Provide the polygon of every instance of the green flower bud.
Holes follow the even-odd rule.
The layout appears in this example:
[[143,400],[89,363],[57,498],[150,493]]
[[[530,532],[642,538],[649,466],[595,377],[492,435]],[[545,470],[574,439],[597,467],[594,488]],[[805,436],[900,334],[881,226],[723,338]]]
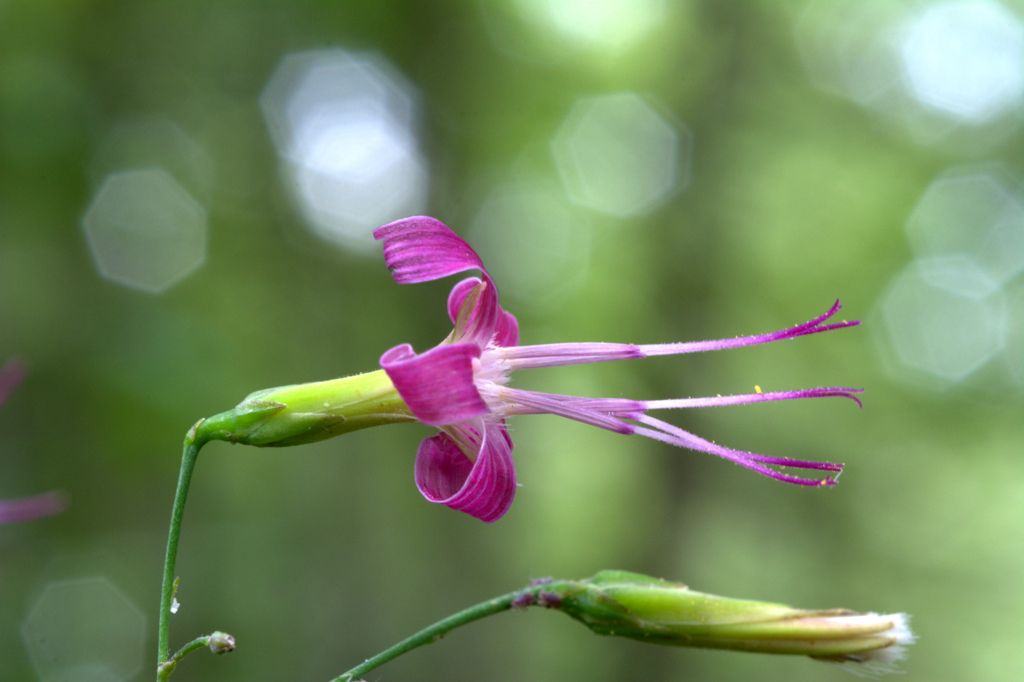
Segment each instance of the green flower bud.
[[846,662],[871,663],[882,670],[902,658],[905,647],[915,641],[904,614],[859,613],[843,609],[806,610],[773,603],[726,598],[694,591],[684,585],[624,571],[603,571],[590,579],[568,583],[559,593],[561,599],[558,608],[599,634],[620,636],[660,644],[783,654],[805,655],[819,659]]
[[196,443],[221,440],[259,446],[287,446],[313,442],[367,427],[415,420],[384,370],[377,371],[332,380],[265,389],[252,393],[233,409],[202,420],[194,426],[189,436]]
[[208,640],[208,647],[212,653],[219,655],[235,651],[236,646],[236,641],[234,637],[226,632],[216,631],[209,635]]

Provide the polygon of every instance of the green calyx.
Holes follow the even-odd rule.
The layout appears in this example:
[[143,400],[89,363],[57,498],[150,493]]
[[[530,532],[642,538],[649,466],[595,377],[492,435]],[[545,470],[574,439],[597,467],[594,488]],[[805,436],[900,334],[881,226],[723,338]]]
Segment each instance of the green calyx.
[[285,386],[257,391],[249,395],[235,408],[202,420],[193,427],[190,436],[197,443],[219,440],[259,446],[288,446],[314,442],[368,427],[415,420],[383,369],[371,372],[332,380]]

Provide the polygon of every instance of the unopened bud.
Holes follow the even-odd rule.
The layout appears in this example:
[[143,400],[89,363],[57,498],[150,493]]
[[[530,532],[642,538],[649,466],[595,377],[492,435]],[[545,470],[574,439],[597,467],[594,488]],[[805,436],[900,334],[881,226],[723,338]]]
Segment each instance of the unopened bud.
[[768,653],[804,655],[823,660],[874,664],[880,670],[903,658],[905,647],[914,641],[906,614],[859,613],[843,609],[807,610],[771,603],[728,598],[696,592],[681,584],[623,571],[604,571],[590,579],[571,583],[563,590],[559,608],[598,634],[616,635],[654,643]]
[[211,652],[218,655],[228,653],[234,651],[236,646],[235,638],[231,635],[220,631],[216,631],[209,635],[208,646]]
[[379,370],[332,380],[265,389],[250,394],[235,408],[200,421],[189,436],[197,442],[223,440],[259,446],[289,446],[318,441],[367,427],[412,420],[409,410],[385,372]]

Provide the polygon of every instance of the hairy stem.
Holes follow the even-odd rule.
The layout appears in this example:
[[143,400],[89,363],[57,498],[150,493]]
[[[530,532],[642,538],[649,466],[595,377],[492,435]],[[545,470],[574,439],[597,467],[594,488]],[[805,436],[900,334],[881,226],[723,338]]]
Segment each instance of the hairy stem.
[[456,628],[514,608],[535,605],[555,607],[556,603],[546,603],[546,594],[557,595],[560,585],[556,583],[546,583],[502,595],[474,605],[449,616],[423,629],[334,678],[329,682],[355,682],[363,675],[400,656],[422,646],[433,643]]
[[[158,682],[167,679],[174,666],[163,666],[169,659],[169,631],[172,601],[174,596],[175,568],[183,514],[190,484],[199,451],[203,443],[197,439],[195,425],[188,433],[185,439],[179,476],[171,513],[164,565],[158,623]],[[195,640],[182,650],[186,649],[199,640]]]
[[232,636],[223,632],[217,631],[210,634],[197,637],[182,647],[167,659],[161,662],[158,667],[158,680],[163,681],[167,680],[173,672],[180,661],[189,654],[201,648],[208,648],[217,655],[232,652],[235,646],[235,641]]
[[185,645],[171,656],[165,659],[161,659],[158,669],[157,679],[161,682],[168,679],[180,660],[190,653],[198,649],[208,646],[210,637],[209,635],[204,635],[196,638]]

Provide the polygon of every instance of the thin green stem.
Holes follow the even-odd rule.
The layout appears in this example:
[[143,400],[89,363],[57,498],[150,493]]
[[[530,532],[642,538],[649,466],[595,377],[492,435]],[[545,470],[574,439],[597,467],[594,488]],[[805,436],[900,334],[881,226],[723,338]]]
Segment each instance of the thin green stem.
[[193,651],[208,646],[210,639],[210,635],[204,635],[194,639],[182,647],[168,659],[176,663]]
[[182,647],[167,659],[162,661],[158,667],[158,680],[162,682],[167,680],[173,672],[180,661],[189,654],[201,648],[209,648],[213,653],[220,654],[228,653],[234,650],[235,644],[234,638],[226,633],[218,631],[207,635],[197,637]]
[[179,662],[190,653],[198,649],[209,645],[210,635],[204,635],[196,638],[188,643],[168,658],[162,659],[158,667],[158,673],[157,677],[158,681],[162,682],[168,679]]
[[474,605],[438,621],[379,653],[329,681],[332,682],[353,682],[363,675],[400,656],[422,646],[433,643],[456,628],[508,610],[514,607],[523,607],[533,605],[545,605],[542,592],[557,593],[559,584],[546,584],[531,587],[502,595]]
[[[158,627],[158,682],[167,679],[160,671],[166,668],[162,664],[169,660],[169,628],[172,602],[174,597],[175,567],[184,509],[193,472],[202,442],[197,439],[195,425],[189,432],[185,439],[178,481],[172,508],[166,550],[162,583]],[[170,666],[167,675],[174,667]]]

